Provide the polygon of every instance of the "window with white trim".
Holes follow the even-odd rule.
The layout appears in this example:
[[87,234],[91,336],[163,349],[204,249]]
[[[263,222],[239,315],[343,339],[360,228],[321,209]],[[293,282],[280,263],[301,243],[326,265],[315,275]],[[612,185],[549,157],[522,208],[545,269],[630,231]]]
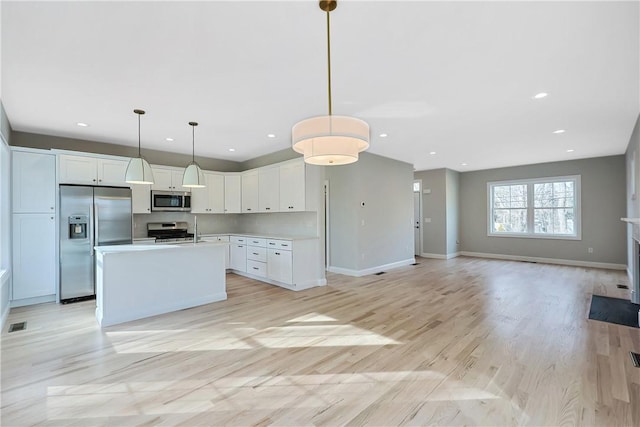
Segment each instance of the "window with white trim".
[[496,236],[573,239],[581,239],[580,202],[580,175],[571,176],[496,182],[488,182],[488,236]]

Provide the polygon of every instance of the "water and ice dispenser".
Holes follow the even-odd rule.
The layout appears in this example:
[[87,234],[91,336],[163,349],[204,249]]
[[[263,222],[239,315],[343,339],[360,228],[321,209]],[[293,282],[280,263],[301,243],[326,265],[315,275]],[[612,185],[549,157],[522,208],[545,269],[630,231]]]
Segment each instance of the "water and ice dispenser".
[[69,239],[87,239],[88,219],[88,215],[72,215],[68,217],[69,229]]

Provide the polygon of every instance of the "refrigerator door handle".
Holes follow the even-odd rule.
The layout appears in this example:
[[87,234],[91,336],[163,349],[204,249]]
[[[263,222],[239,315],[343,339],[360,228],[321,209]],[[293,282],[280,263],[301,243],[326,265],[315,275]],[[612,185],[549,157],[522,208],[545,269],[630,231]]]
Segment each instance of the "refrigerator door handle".
[[94,230],[95,240],[94,245],[92,245],[92,250],[94,250],[93,246],[98,246],[100,245],[99,229],[99,207],[98,203],[94,203]]
[[89,232],[90,236],[90,256],[93,257],[94,255],[94,249],[95,243],[97,236],[97,207],[93,202],[90,206],[90,222],[91,224]]

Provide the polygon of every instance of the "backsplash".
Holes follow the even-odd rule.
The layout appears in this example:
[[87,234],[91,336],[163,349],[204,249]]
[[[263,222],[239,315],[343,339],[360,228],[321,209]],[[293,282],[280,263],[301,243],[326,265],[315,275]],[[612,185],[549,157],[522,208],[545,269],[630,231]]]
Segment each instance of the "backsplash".
[[283,213],[267,213],[245,214],[240,215],[239,222],[240,231],[246,233],[259,233],[269,235],[296,236],[318,236],[317,223],[317,212],[285,212]]
[[241,230],[239,225],[241,214],[202,214],[196,215],[183,212],[154,212],[150,214],[134,214],[134,238],[138,238],[147,237],[147,223],[152,222],[166,222],[183,221],[189,223],[188,231],[193,233],[194,216],[197,216],[199,234],[211,234],[235,232],[240,232]]
[[189,232],[193,232],[194,216],[197,216],[199,234],[254,233],[289,236],[318,236],[317,223],[317,212],[259,213],[253,214],[201,214],[197,215],[183,212],[154,212],[150,214],[134,214],[134,238],[140,238],[147,237],[147,222],[166,222],[183,221],[189,224]]

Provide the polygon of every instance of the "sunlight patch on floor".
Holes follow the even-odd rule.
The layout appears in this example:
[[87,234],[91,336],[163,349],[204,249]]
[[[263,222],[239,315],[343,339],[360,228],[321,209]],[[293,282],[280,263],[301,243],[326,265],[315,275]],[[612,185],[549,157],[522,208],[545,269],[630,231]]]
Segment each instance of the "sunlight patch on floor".
[[373,332],[350,325],[312,325],[305,324],[277,327],[269,327],[262,330],[244,327],[231,329],[214,334],[201,330],[187,330],[113,331],[105,332],[117,353],[151,353],[174,352],[243,350],[258,348],[277,348],[363,346],[374,346],[397,345],[402,344],[395,340]]
[[[54,386],[47,387],[47,415],[49,420],[73,418],[77,419],[103,417],[116,413],[120,416],[174,414],[209,412],[214,413],[266,409],[289,408],[309,410],[321,410],[326,407],[349,405],[367,395],[369,400],[379,399],[400,383],[404,384],[403,391],[394,394],[388,405],[419,404],[423,402],[462,401],[496,399],[500,398],[486,391],[465,386],[459,381],[446,381],[444,374],[434,371],[390,371],[312,375],[267,375],[228,377],[211,380],[157,381],[142,381]],[[108,401],[109,412],[100,408]]]
[[326,315],[318,314],[320,313],[313,313],[309,313],[305,315],[292,319],[288,320],[287,323],[308,322],[334,322],[338,320]]

